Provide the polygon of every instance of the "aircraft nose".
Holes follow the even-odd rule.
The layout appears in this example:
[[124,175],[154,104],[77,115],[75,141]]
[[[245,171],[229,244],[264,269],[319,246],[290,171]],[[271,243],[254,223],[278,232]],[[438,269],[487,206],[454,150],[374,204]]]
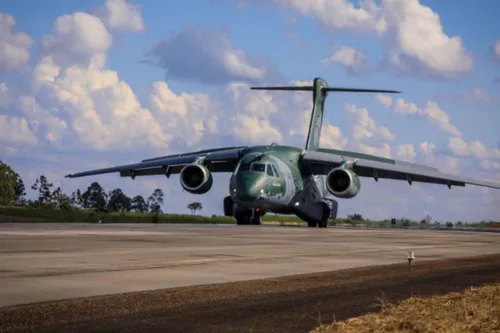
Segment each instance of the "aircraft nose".
[[238,183],[236,187],[236,195],[240,200],[245,201],[252,201],[258,199],[262,193],[262,187],[258,182],[253,179],[241,179]]

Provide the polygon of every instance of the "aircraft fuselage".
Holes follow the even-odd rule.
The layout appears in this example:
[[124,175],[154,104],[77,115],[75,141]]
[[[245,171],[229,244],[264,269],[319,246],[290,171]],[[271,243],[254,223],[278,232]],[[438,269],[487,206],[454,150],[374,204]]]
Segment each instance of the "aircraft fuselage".
[[[231,201],[235,205],[233,215],[238,219],[240,214],[255,214],[256,209],[260,214],[268,212],[283,214],[295,214],[308,222],[314,223],[323,220],[324,203],[331,203],[332,199],[327,199],[328,195],[325,184],[325,176],[315,176],[308,170],[301,166],[299,161],[303,150],[295,147],[281,146],[259,146],[248,149],[237,165],[229,180],[229,190]],[[304,198],[297,204],[297,199],[302,193]],[[230,199],[226,198],[226,202]]]

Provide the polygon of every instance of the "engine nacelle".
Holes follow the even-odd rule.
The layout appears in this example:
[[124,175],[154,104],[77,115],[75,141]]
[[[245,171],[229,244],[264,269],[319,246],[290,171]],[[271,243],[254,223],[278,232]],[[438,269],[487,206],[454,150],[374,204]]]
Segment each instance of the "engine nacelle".
[[327,175],[326,180],[326,186],[328,190],[333,196],[341,198],[352,198],[356,196],[359,192],[361,188],[360,180],[356,174],[352,170],[344,168],[335,168],[330,171]]
[[209,191],[213,184],[213,178],[211,173],[204,165],[198,164],[191,164],[184,166],[180,173],[180,182],[182,187],[187,191],[194,194],[203,194]]

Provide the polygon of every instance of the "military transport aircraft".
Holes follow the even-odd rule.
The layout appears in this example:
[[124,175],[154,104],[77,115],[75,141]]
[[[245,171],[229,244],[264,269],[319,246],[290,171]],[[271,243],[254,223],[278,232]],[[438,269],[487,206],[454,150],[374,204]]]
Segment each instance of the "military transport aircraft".
[[312,86],[252,87],[250,89],[301,91],[312,91],[313,106],[305,149],[275,144],[256,146],[225,147],[147,159],[138,163],[88,171],[66,175],[70,178],[117,172],[123,177],[162,175],[169,177],[173,174],[179,174],[181,187],[192,194],[206,194],[213,185],[212,173],[224,172],[231,173],[229,184],[229,195],[223,199],[224,216],[234,216],[238,225],[247,224],[261,224],[261,217],[268,212],[282,214],[294,214],[306,222],[309,227],[326,227],[329,218],[336,219],[338,204],[332,197],[343,198],[353,198],[360,192],[361,186],[359,177],[370,177],[377,181],[381,179],[393,179],[407,181],[410,185],[414,182],[432,183],[450,186],[464,186],[470,184],[500,189],[500,184],[464,178],[439,172],[436,168],[354,152],[320,148],[319,143],[323,119],[324,105],[328,92],[347,92],[400,93],[392,90],[362,89],[329,87],[324,79],[315,77]]

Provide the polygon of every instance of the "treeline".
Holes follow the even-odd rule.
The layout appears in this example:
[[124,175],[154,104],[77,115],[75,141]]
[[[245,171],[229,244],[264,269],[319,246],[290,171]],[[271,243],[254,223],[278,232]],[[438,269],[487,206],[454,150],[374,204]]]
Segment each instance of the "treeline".
[[38,193],[38,198],[33,200],[26,198],[26,187],[20,175],[16,172],[7,164],[0,160],[0,205],[15,205],[26,206],[36,208],[53,208],[67,210],[83,208],[104,212],[125,212],[154,213],[158,214],[162,213],[161,207],[164,202],[164,194],[162,190],[158,188],[146,199],[140,195],[129,197],[119,188],[106,192],[98,182],[94,182],[83,192],[79,189],[68,195],[59,187],[55,187],[53,183],[49,182],[46,176],[41,174],[31,186],[31,189]]

